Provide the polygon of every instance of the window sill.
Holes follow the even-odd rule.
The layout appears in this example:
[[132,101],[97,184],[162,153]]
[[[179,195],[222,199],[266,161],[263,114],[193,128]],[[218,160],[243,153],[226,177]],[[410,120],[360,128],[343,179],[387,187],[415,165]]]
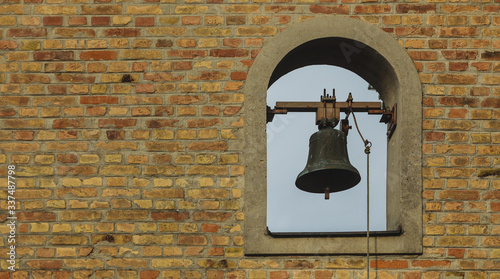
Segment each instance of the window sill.
[[[315,237],[366,237],[367,235],[366,231],[341,232],[271,232],[267,227],[267,235],[268,235],[274,238],[294,238]],[[369,234],[370,237],[399,236],[404,234],[400,225],[397,230],[379,231],[370,231]]]

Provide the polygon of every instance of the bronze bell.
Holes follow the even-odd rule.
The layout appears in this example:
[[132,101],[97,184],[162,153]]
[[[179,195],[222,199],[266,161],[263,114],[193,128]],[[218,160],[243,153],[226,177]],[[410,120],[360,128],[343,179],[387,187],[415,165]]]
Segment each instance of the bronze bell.
[[330,192],[338,192],[352,188],[360,182],[361,178],[357,169],[351,165],[348,156],[346,134],[342,131],[334,129],[332,126],[327,126],[312,135],[309,141],[309,153],[307,163],[305,169],[299,173],[295,183],[298,188],[304,191],[314,193],[324,193],[327,200]]

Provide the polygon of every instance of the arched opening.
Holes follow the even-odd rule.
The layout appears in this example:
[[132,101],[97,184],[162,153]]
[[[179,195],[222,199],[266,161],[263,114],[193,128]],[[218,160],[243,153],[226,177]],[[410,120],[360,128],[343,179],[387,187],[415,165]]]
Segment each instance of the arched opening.
[[[289,113],[284,115],[276,115],[272,122],[267,123],[267,226],[271,232],[343,232],[366,231],[366,157],[363,143],[355,128],[348,134],[347,145],[350,162],[361,174],[361,182],[356,186],[348,190],[332,194],[329,200],[324,200],[324,195],[304,192],[295,187],[294,183],[297,175],[304,167],[308,153],[309,138],[317,129],[314,113]],[[352,72],[339,67],[324,65],[316,65],[299,68],[284,75],[270,86],[267,93],[267,106],[274,106],[276,101],[318,101],[324,88],[335,89],[337,100],[342,101],[347,99],[348,93],[352,92],[355,101],[379,101],[379,94],[374,90],[369,89],[369,84],[360,77]],[[379,123],[380,115],[369,115],[365,113],[356,113],[360,130],[373,144],[371,151],[370,192],[370,231],[386,231],[386,154],[387,140],[385,123]],[[346,117],[342,112],[341,117]]]
[[287,238],[278,238],[269,234],[266,229],[267,195],[267,182],[266,177],[267,163],[266,129],[266,96],[268,87],[287,73],[305,66],[322,64],[336,66],[352,71],[372,85],[380,94],[385,106],[392,107],[397,103],[397,127],[387,145],[387,230],[392,231],[402,227],[403,234],[374,236],[375,240],[370,242],[370,253],[397,254],[422,253],[422,226],[421,125],[422,95],[419,77],[413,62],[402,47],[389,35],[376,27],[361,21],[345,17],[320,17],[291,26],[273,38],[262,50],[250,70],[245,86],[245,183],[245,253],[249,255],[272,254],[366,254],[366,241],[359,237],[306,237],[294,236]]

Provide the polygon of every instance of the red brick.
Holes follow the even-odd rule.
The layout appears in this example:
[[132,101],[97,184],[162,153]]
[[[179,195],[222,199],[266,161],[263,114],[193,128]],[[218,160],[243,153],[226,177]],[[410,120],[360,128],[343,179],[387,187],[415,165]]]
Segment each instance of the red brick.
[[44,17],[43,20],[43,25],[48,26],[62,26],[63,22],[63,17],[59,16],[55,17]]
[[66,91],[67,89],[65,85],[49,85],[48,88],[49,93],[54,94],[66,94]]
[[437,52],[433,51],[410,51],[408,53],[412,59],[417,60],[437,60]]
[[167,51],[167,55],[170,57],[175,57],[187,59],[193,59],[199,57],[203,57],[207,56],[207,51],[201,50],[170,50],[172,51]]
[[175,127],[175,124],[180,120],[170,119],[160,119],[158,120],[150,120],[146,121],[146,126],[149,128],[154,128],[171,127]]
[[0,49],[16,49],[18,47],[18,43],[14,41],[6,40],[0,40]]
[[188,120],[187,123],[187,127],[190,128],[201,128],[214,126],[223,122],[218,118],[214,118],[212,119],[196,119]]
[[408,261],[404,260],[372,260],[370,263],[370,267],[373,268],[386,268],[399,269],[408,268]]
[[[296,6],[286,5],[270,5],[265,7],[265,11],[268,12],[280,13],[281,12],[293,12],[296,10]],[[345,5],[344,7],[346,7]]]
[[[348,14],[349,12],[349,7],[346,5],[329,6],[325,5],[311,5],[309,9],[311,13],[328,14]],[[276,8],[280,8],[279,6]]]
[[76,128],[85,128],[84,119],[55,119],[53,122],[53,128],[56,129]]
[[477,36],[478,32],[478,31],[476,27],[441,27],[439,30],[439,36],[442,37],[470,37]]
[[481,103],[481,107],[485,107],[500,108],[500,98],[485,98]]
[[202,231],[206,232],[215,233],[219,230],[220,226],[215,224],[202,224],[201,227]]
[[45,222],[50,221],[55,221],[57,216],[53,213],[49,212],[17,212],[16,216],[18,221],[41,221]]
[[181,61],[179,62],[173,62],[173,64],[172,65],[174,70],[191,70],[192,68],[192,62],[186,61]]
[[136,28],[112,28],[114,29],[110,29],[104,30],[104,36],[109,37],[140,37],[140,29]]
[[190,104],[202,102],[204,99],[204,97],[203,96],[199,96],[193,95],[195,96],[187,95],[180,95],[178,96],[169,96],[169,102],[172,104]]
[[467,70],[468,66],[468,63],[466,62],[449,62],[449,70],[452,71],[463,71]]
[[229,46],[235,48],[239,46],[242,42],[242,40],[240,39],[224,39],[223,41],[223,45],[225,46]]
[[80,99],[80,104],[118,104],[118,97],[106,96],[81,96]]
[[67,37],[71,38],[76,37],[96,37],[95,30],[91,29],[75,28],[55,28],[54,33],[62,37]]
[[465,118],[467,114],[467,109],[450,109],[448,116],[450,118]]
[[94,83],[95,81],[95,76],[87,76],[79,74],[70,74],[62,73],[60,74],[56,74],[56,79],[61,82],[83,83]]
[[286,279],[290,278],[289,276],[289,272],[287,271],[270,271],[269,273],[270,279]]
[[205,245],[207,244],[207,240],[205,236],[201,235],[189,235],[181,234],[176,238],[178,239],[177,242],[178,245],[192,245],[190,246],[197,245]]
[[397,4],[396,7],[396,13],[408,13],[412,12],[420,14],[424,13],[435,12],[436,10],[436,5],[434,4]]
[[354,12],[357,13],[365,13],[374,14],[387,13],[391,12],[391,6],[389,5],[359,5],[354,8]]
[[462,107],[466,105],[472,107],[477,107],[477,99],[473,98],[459,97],[441,97],[440,100],[440,104],[447,106],[449,106]]
[[74,55],[73,51],[38,51],[33,54],[34,60],[42,61],[55,60],[62,60],[60,61],[68,60],[72,60],[74,59]]
[[62,267],[62,260],[29,260],[27,263],[27,264],[30,268],[37,269],[61,269]]
[[155,21],[154,17],[139,17],[135,19],[135,26],[139,27],[148,26],[154,26],[154,21]]
[[436,33],[435,28],[431,27],[396,27],[396,35],[399,36],[418,36],[431,37]]
[[247,76],[247,72],[232,72],[231,75],[231,80],[246,80]]
[[57,159],[59,162],[66,163],[76,163],[78,161],[78,157],[76,155],[72,154],[59,154],[58,156],[57,154]]
[[118,56],[118,52],[116,51],[85,51],[80,54],[80,59],[89,61],[90,60],[98,61],[101,60],[116,60]]
[[444,191],[440,191],[439,194],[439,198],[441,199],[462,200],[477,200],[479,199],[479,195],[478,191],[460,190],[446,190]]
[[485,52],[481,54],[481,58],[485,60],[500,61],[500,51],[485,51]]
[[91,5],[82,5],[82,12],[83,14],[94,15],[118,15],[122,14],[122,5],[97,5],[93,4]]
[[491,66],[491,63],[487,62],[472,62],[471,65],[473,67],[475,67],[477,71],[489,71]]
[[154,220],[170,220],[181,221],[185,220],[189,218],[189,213],[169,212],[152,212],[151,214],[151,218]]
[[446,84],[461,84],[465,85],[472,84],[476,84],[477,82],[477,76],[475,75],[469,75],[449,74],[442,74],[437,76],[437,80],[439,83]]
[[183,16],[181,20],[181,21],[183,25],[200,25],[201,21],[201,17],[199,16]]
[[117,128],[132,127],[137,125],[137,119],[99,119],[98,122],[99,127],[110,127]]
[[142,271],[140,271],[140,279],[155,279],[159,277],[160,273],[160,271],[144,270]]
[[0,117],[13,116],[16,114],[16,110],[12,109],[0,109]]
[[155,88],[153,84],[139,84],[135,86],[136,93],[153,93],[155,92]]
[[429,43],[429,48],[434,49],[446,49],[447,47],[447,41],[445,40],[429,40],[428,45]]
[[444,57],[449,60],[472,60],[476,59],[478,52],[476,51],[471,51],[451,50],[443,50],[441,52]]
[[231,213],[217,212],[195,212],[193,216],[194,220],[197,221],[212,221],[223,222],[229,219],[232,215]]
[[73,16],[68,18],[68,25],[71,26],[78,26],[85,25],[87,24],[87,20],[86,17],[79,17]]
[[[57,168],[57,174],[60,175],[70,175],[68,174],[77,175],[81,175],[88,176],[97,174],[97,168],[92,166],[74,166],[70,167],[64,166],[60,166],[58,167]],[[59,189],[57,190],[66,191],[70,191],[73,189]],[[91,196],[95,196],[97,194],[93,193],[95,194],[91,194]],[[81,193],[81,190],[77,192]]]
[[148,211],[144,210],[111,210],[107,212],[107,219],[110,220],[139,220],[148,218]]
[[210,56],[217,57],[247,57],[248,55],[248,50],[244,49],[214,49],[210,50]]
[[94,26],[108,26],[110,25],[111,21],[110,17],[92,17],[91,20],[91,25]]
[[465,249],[461,248],[449,248],[448,251],[448,256],[450,256],[456,258],[464,258],[465,253]]
[[33,27],[35,28],[18,28],[8,29],[7,32],[7,37],[47,37],[47,29],[45,28],[39,28]]

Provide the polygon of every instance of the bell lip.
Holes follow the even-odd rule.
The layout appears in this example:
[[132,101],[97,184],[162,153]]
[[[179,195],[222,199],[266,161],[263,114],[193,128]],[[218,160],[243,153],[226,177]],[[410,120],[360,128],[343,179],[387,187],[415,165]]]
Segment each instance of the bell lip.
[[[295,186],[299,189],[306,192],[313,193],[325,193],[325,187],[309,187],[306,183],[301,183],[305,180],[305,178],[314,174],[318,175],[318,172],[327,171],[332,169],[330,168],[324,168],[322,169],[318,169],[311,173],[306,173],[307,169],[304,169],[297,177],[295,182]],[[361,177],[357,169],[353,168],[354,169],[343,169],[343,171],[348,172],[354,177],[351,179],[351,183],[345,184],[338,184],[333,187],[334,182],[329,188],[329,192],[331,193],[344,191],[352,188],[358,185],[361,180]]]

